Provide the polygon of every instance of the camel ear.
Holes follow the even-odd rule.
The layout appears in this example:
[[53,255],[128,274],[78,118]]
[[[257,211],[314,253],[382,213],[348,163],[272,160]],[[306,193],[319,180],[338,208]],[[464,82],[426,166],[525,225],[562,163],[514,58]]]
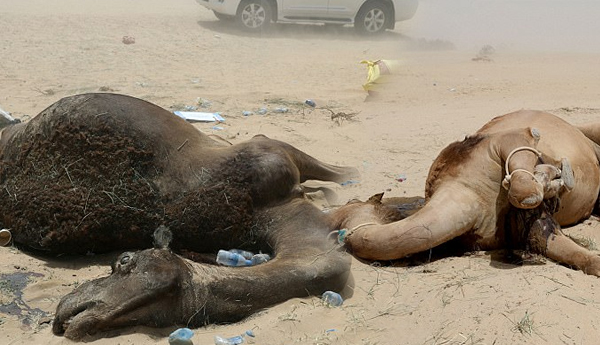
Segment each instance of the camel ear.
[[172,234],[170,230],[165,226],[164,225],[160,225],[155,231],[153,235],[154,242],[154,247],[158,249],[167,249],[169,246],[172,239]]
[[384,195],[383,191],[382,193],[379,193],[372,196],[367,200],[367,203],[376,204],[381,204],[381,201]]

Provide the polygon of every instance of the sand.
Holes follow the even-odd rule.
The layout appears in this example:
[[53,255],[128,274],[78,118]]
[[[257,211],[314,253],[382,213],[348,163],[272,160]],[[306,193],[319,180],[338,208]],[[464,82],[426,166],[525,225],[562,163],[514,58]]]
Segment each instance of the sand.
[[[330,187],[337,192],[337,200],[318,200],[321,206],[333,205],[385,191],[387,196],[422,195],[429,165],[443,147],[475,131],[494,116],[525,108],[549,111],[575,124],[596,120],[600,114],[600,48],[592,36],[598,29],[585,5],[596,6],[587,0],[569,7],[568,1],[528,1],[524,9],[516,9],[518,1],[506,1],[504,7],[497,1],[457,1],[453,7],[436,0],[423,0],[416,17],[377,38],[357,37],[351,28],[333,28],[309,25],[277,25],[271,33],[251,36],[216,20],[213,14],[192,0],[18,0],[0,0],[0,107],[25,121],[62,97],[83,92],[111,91],[139,97],[171,110],[202,104],[201,111],[219,111],[226,122],[195,124],[200,130],[240,142],[260,133],[287,142],[324,161],[358,167],[361,173],[360,183]],[[317,297],[289,300],[235,324],[196,329],[194,344],[213,344],[214,335],[230,337],[251,329],[257,337],[246,339],[249,344],[596,344],[600,331],[599,279],[548,261],[544,265],[514,266],[494,260],[494,253],[478,252],[458,257],[448,257],[411,267],[393,267],[354,260],[343,307],[326,308]],[[83,281],[106,275],[115,253],[67,260],[36,257],[10,247],[0,248],[0,344],[71,344],[67,339],[52,335],[50,323],[59,299]],[[380,91],[380,97],[366,102],[364,60],[388,59],[401,61],[394,80]],[[89,338],[97,344],[166,344],[171,329],[137,327]],[[565,231],[600,240],[600,223],[594,217]],[[489,59],[475,59],[486,44],[495,48]],[[301,105],[308,98],[317,104],[315,109]],[[134,37],[135,44],[123,44],[123,36]],[[288,107],[288,113],[273,113],[276,107]],[[270,110],[265,116],[255,113],[264,106]],[[256,112],[244,117],[243,111]]]

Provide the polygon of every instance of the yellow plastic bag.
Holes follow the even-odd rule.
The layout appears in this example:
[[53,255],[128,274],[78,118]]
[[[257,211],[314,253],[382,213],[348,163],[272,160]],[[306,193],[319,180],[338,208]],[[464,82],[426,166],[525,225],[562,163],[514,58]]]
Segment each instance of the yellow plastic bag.
[[390,76],[396,73],[399,68],[400,62],[396,60],[377,60],[373,61],[367,60],[363,60],[359,63],[367,65],[367,80],[365,84],[363,84],[363,89],[367,91],[375,90],[379,88],[379,85],[384,84],[390,80]]

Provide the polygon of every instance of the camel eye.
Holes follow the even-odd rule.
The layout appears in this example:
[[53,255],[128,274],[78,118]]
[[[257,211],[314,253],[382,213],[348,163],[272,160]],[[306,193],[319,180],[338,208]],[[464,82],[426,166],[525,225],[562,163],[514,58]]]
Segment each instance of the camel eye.
[[129,263],[131,258],[129,255],[127,255],[123,256],[120,260],[120,263],[121,265],[125,265]]

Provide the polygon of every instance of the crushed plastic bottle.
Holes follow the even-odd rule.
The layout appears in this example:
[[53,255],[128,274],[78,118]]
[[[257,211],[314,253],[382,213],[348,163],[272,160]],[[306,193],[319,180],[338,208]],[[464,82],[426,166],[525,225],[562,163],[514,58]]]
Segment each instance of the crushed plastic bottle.
[[316,108],[316,103],[312,100],[311,99],[307,99],[306,101],[305,99],[305,104],[309,106],[314,108],[315,106]]
[[275,108],[274,112],[279,113],[286,113],[290,110],[288,108],[284,107],[279,107]]
[[252,265],[256,265],[264,263],[270,260],[270,255],[262,253],[257,254],[253,255],[251,259]]
[[323,293],[322,298],[322,299],[327,305],[335,307],[339,306],[343,304],[343,298],[338,293],[331,291],[327,291]]
[[214,339],[215,345],[238,345],[244,343],[244,337],[242,336],[236,336],[228,338],[224,338],[219,336],[215,336]]
[[193,331],[188,328],[179,328],[170,334],[168,340],[170,345],[193,345],[193,343],[191,339],[194,335]]
[[244,266],[248,266],[252,265],[252,261],[245,258],[240,254],[225,250],[219,250],[217,256],[216,263],[226,266],[233,266],[237,267]]
[[268,111],[268,109],[264,107],[261,108],[256,112],[260,115],[265,115]]
[[230,249],[229,252],[230,252],[242,255],[245,259],[249,260],[253,259],[252,258],[255,254],[251,252],[239,249]]

